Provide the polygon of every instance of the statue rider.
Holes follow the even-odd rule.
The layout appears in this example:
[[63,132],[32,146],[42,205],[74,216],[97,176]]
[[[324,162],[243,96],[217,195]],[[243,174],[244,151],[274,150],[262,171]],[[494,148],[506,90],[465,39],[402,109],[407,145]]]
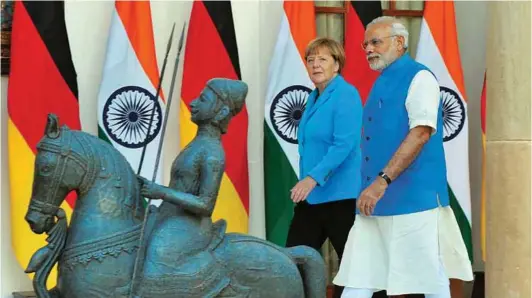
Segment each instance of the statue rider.
[[191,119],[198,127],[195,138],[182,150],[173,162],[171,169],[171,178],[168,187],[157,184],[139,176],[142,196],[155,200],[159,199],[163,201],[156,216],[154,228],[147,245],[146,257],[144,264],[142,288],[152,292],[162,282],[177,283],[187,285],[182,287],[184,296],[205,296],[218,295],[231,281],[209,251],[209,246],[224,233],[225,227],[214,227],[211,218],[215,205],[225,167],[225,155],[220,136],[226,133],[230,120],[240,112],[244,104],[248,89],[246,83],[236,80],[216,78],[208,81],[200,96],[190,103]]

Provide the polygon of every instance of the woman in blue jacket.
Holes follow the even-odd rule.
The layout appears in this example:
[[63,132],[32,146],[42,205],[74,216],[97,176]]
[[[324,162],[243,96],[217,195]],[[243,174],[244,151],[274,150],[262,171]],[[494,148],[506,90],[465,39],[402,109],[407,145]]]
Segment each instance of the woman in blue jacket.
[[[287,239],[287,246],[306,245],[319,250],[328,237],[341,260],[348,234],[354,222],[356,205],[355,200],[360,190],[360,173],[361,159],[360,146],[362,115],[362,103],[357,89],[345,81],[340,73],[345,63],[345,53],[340,43],[328,38],[318,38],[308,45],[305,54],[307,71],[316,88],[309,95],[304,113],[298,127],[298,146],[300,158],[300,180],[291,190],[291,198],[296,204]],[[336,288],[334,297],[340,297],[342,288]]]

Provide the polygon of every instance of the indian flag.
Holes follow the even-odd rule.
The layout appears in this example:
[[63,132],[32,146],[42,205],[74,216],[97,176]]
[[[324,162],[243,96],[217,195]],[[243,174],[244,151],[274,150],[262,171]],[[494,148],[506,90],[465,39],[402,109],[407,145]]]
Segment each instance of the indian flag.
[[[106,56],[102,80],[98,97],[98,111],[99,137],[109,142],[123,154],[137,173],[150,180],[155,176],[155,181],[161,183],[162,170],[160,164],[155,174],[156,158],[161,135],[164,113],[164,103],[161,92],[160,96],[156,99],[156,92],[159,81],[159,73],[155,50],[151,14],[150,3],[145,1],[116,1],[111,23]],[[143,146],[147,146],[144,153]]]
[[447,176],[451,205],[458,223],[471,260],[472,259],[471,216],[471,205],[469,175],[467,102],[465,96],[465,90],[460,58],[455,20],[454,1],[426,1],[417,52],[416,60],[430,68],[439,81],[441,99],[443,103],[443,125],[444,145],[447,169]]
[[290,189],[298,182],[299,164],[297,137],[298,125],[306,104],[307,98],[314,86],[307,73],[304,58],[305,46],[316,37],[314,2],[285,1],[284,6],[284,13],[282,17],[280,29],[269,71],[267,92],[265,104],[264,153],[266,224],[266,239],[284,247],[293,211],[293,204],[290,198]]

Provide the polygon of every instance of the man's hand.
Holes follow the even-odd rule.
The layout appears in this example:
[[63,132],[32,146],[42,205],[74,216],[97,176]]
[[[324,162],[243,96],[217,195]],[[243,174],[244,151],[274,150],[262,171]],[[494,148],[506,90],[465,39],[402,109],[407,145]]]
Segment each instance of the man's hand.
[[307,177],[297,183],[291,190],[291,198],[294,203],[297,203],[306,199],[308,195],[313,189],[317,184],[317,182],[312,178],[308,176]]
[[139,175],[137,175],[137,179],[139,182],[141,196],[151,199],[160,199],[159,189],[157,184]]
[[378,178],[368,187],[362,192],[357,201],[357,206],[360,211],[363,215],[369,216],[372,214],[377,203],[383,196],[388,185],[385,180],[380,177],[376,177]]

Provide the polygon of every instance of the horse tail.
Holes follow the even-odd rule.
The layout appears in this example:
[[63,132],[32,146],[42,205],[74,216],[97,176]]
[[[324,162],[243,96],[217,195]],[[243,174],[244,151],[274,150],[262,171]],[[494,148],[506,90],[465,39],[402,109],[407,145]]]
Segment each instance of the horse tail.
[[326,297],[326,272],[324,261],[319,252],[312,248],[305,246],[297,246],[293,247],[287,248],[289,254],[295,262],[303,280],[305,296],[307,298],[321,298]]

